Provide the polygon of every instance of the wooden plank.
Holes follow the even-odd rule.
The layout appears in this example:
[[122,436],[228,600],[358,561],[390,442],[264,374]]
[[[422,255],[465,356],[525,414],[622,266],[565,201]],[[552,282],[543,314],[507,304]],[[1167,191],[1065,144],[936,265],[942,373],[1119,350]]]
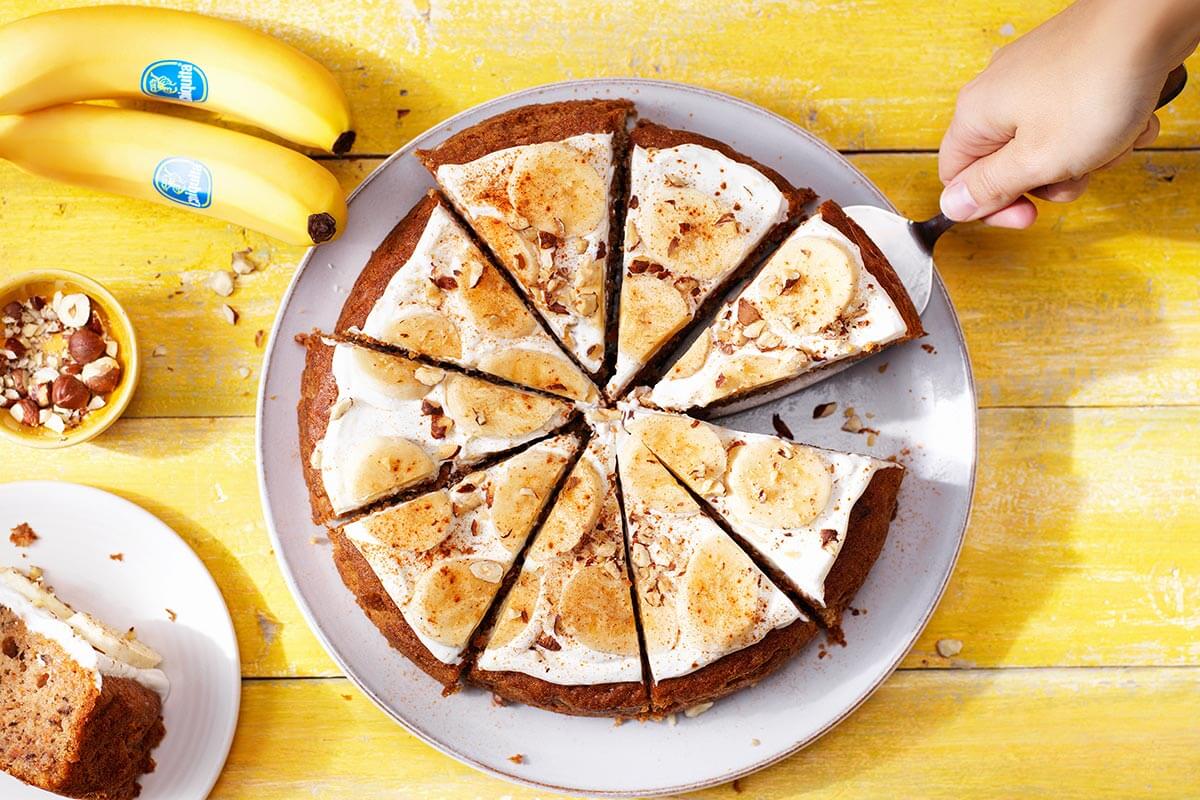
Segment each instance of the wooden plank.
[[[369,6],[239,1],[215,4],[201,0],[178,0],[168,4],[241,20],[298,46],[335,72],[350,97],[360,132],[357,153],[387,154],[427,127],[479,102],[519,89],[565,79],[631,75],[692,83],[746,98],[790,118],[843,149],[937,149],[959,87],[984,67],[994,51],[1067,4],[1061,0],[942,4],[935,11],[916,3],[848,3],[837,0],[696,3],[687,0],[628,0],[615,8],[606,3],[545,0],[534,8],[520,0],[478,3],[467,0],[411,0]],[[1187,92],[1164,112],[1163,145],[1192,145],[1200,132],[1200,94]],[[57,5],[30,0],[0,1],[0,23]]]
[[[1142,153],[1117,170],[1097,178],[1087,198],[1070,206],[1043,205],[1043,220],[1029,233],[968,226],[951,232],[939,247],[939,263],[966,330],[983,405],[1129,405],[1190,403],[1200,394],[1200,285],[1194,278],[1200,250],[1194,222],[1200,206],[1200,153]],[[32,267],[67,265],[108,283],[132,312],[143,347],[166,346],[166,356],[146,359],[142,382],[129,413],[134,416],[253,414],[255,381],[262,352],[255,345],[255,332],[269,329],[275,310],[303,252],[235,227],[147,204],[73,189],[29,177],[0,162],[0,230],[37,230],[37,236],[0,236],[0,274]],[[872,154],[853,158],[901,209],[917,217],[935,212],[938,187],[933,156]],[[265,268],[241,279],[232,298],[219,298],[204,285],[213,269],[227,269],[233,252],[250,246]],[[332,161],[345,186],[355,185],[377,161]],[[232,328],[218,311],[226,301],[243,315]],[[247,379],[238,373],[244,367],[253,371]]]
[[[978,796],[1082,798],[1194,797],[1200,769],[1200,669],[1049,669],[947,672],[903,671],[896,674],[856,713],[813,746],[758,774],[690,796],[708,798],[893,797],[901,786],[903,796],[952,799]],[[379,798],[403,796],[412,800],[485,797],[546,798],[548,793],[507,784],[462,765],[407,734],[343,679],[244,682],[240,731],[213,798]]]
[[[975,510],[966,546],[944,601],[905,666],[961,666],[1200,665],[1200,498],[1195,491],[1195,444],[1183,433],[1200,427],[1200,408],[991,410],[981,413],[981,460]],[[261,515],[254,469],[252,419],[125,420],[95,442],[62,453],[0,447],[5,479],[59,479],[93,484],[142,504],[178,531],[198,552],[220,584],[237,627],[245,676],[302,676],[338,674],[297,610],[276,564]],[[940,638],[960,639],[965,648],[953,662],[934,655]]]

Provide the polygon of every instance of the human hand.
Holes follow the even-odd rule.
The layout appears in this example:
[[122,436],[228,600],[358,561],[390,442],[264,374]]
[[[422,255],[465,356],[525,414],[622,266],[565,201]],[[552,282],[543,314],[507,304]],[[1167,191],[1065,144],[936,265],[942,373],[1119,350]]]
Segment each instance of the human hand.
[[941,197],[942,212],[955,221],[979,219],[999,227],[1026,228],[1036,220],[1037,210],[1025,193],[1058,203],[1076,200],[1085,190],[1092,172],[1111,166],[1129,155],[1133,148],[1149,145],[1159,133],[1159,121],[1153,112],[1167,74],[1196,47],[1200,24],[1200,4],[1192,0],[1149,0],[1136,6],[1112,0],[1081,0],[1023,37],[999,50],[986,69],[959,92],[955,113],[939,150],[939,176],[946,186]]

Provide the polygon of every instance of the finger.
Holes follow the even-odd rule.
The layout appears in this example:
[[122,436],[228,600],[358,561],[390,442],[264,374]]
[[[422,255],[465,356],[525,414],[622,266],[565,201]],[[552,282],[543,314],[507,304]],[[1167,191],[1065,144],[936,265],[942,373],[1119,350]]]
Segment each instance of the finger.
[[[1011,139],[1011,134],[983,127],[978,116],[965,113],[960,100],[960,108],[956,112],[941,141],[938,156],[939,176],[944,184],[948,184],[965,168],[979,159],[995,152]],[[974,123],[965,122],[967,118],[976,119]]]
[[1001,210],[1013,203],[1026,192],[1036,187],[1055,182],[1061,177],[1042,166],[1043,160],[1030,153],[1028,147],[1018,140],[1014,139],[995,152],[972,163],[959,173],[941,195],[941,209],[951,220],[960,221],[978,219]]
[[982,222],[993,227],[1013,229],[1024,229],[1033,225],[1038,215],[1037,207],[1027,197],[1022,197],[1013,203],[999,211],[982,218]]
[[1155,141],[1159,134],[1161,126],[1160,121],[1156,115],[1152,114],[1149,118],[1145,128],[1134,141],[1132,146],[1135,148],[1147,147]]
[[1061,181],[1031,190],[1030,194],[1048,201],[1063,203],[1075,201],[1085,192],[1090,180],[1090,176],[1086,175],[1080,178]]

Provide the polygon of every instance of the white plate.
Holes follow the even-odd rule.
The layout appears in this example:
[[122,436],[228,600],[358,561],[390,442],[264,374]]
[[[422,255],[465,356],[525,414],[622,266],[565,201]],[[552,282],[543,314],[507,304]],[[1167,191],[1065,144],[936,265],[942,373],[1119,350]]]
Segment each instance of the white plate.
[[[141,800],[204,800],[220,774],[232,741],[240,703],[240,659],[232,622],[220,591],[199,558],[177,534],[150,513],[125,499],[91,487],[48,480],[0,484],[0,565],[43,568],[47,582],[67,602],[121,630],[134,626],[139,638],[160,653],[171,687],[164,709],[165,737],[153,754],[157,770],[141,778]],[[0,796],[8,800],[49,800],[56,797],[0,772]],[[31,547],[19,548],[9,542],[9,529],[26,521],[40,538]],[[176,612],[176,621],[170,621],[166,608]],[[124,557],[120,562],[109,557],[119,552]]]
[[[791,397],[725,420],[750,431],[771,432],[771,413],[780,413],[802,441],[884,455],[910,450],[898,514],[882,556],[853,605],[870,613],[846,618],[847,645],[819,660],[815,643],[772,678],[719,702],[711,711],[673,726],[658,723],[614,725],[609,720],[572,718],[521,706],[493,707],[488,694],[473,689],[442,699],[435,683],[388,646],[340,582],[327,546],[310,543],[321,531],[312,524],[299,462],[295,413],[304,352],[292,339],[297,333],[333,327],[345,294],[373,249],[432,183],[411,153],[497,113],[523,104],[592,97],[631,97],[642,117],[715,137],[839,203],[888,205],[886,199],[840,155],[795,125],[760,108],[723,94],[661,81],[614,79],[571,82],[522,91],[475,107],[424,133],[381,165],[353,194],[348,231],[337,241],[313,249],[301,264],[280,310],[266,358],[258,411],[260,485],[266,517],[285,576],[311,625],[345,673],[385,711],[424,741],[473,766],[520,783],[574,793],[637,796],[683,792],[730,780],[773,763],[818,738],[859,705],[895,668],[927,622],[945,587],[962,542],[972,494],[976,448],[974,388],[961,331],[940,279],[924,317],[934,355],[914,343],[892,350]],[[813,404],[830,398],[875,415],[865,423],[882,431],[876,446],[867,449],[864,436],[841,432],[841,414],[813,422]],[[525,762],[515,766],[508,757],[520,753]]]

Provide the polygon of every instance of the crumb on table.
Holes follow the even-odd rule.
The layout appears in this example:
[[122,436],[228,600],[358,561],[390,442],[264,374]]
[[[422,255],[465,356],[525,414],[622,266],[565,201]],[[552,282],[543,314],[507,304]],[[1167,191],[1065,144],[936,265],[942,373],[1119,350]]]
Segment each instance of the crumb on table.
[[11,543],[18,547],[28,547],[38,540],[39,536],[36,534],[28,523],[23,522],[11,529],[10,537],[9,538]]

